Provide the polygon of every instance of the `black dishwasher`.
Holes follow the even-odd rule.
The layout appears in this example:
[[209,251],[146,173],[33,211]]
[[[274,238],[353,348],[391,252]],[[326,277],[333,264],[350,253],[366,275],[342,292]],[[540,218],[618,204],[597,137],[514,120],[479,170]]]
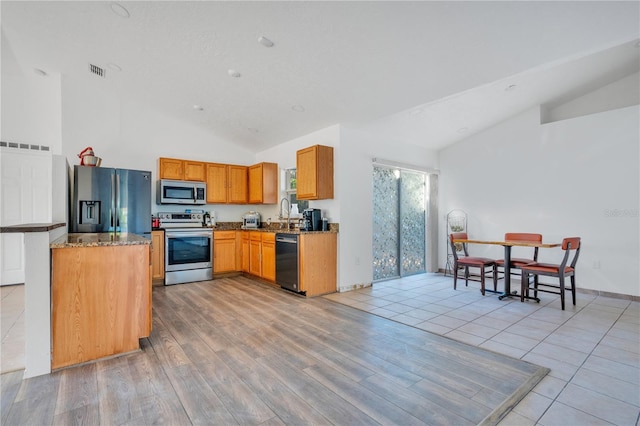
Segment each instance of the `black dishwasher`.
[[298,247],[298,234],[276,234],[276,281],[282,288],[296,292],[299,292],[299,282]]

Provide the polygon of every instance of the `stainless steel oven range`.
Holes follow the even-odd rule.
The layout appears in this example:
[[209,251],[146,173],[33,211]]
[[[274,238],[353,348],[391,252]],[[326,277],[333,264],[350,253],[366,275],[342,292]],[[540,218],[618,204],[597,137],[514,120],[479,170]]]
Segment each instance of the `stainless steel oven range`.
[[203,228],[203,215],[199,213],[163,213],[158,213],[160,220],[160,226],[165,232],[165,285],[208,280],[212,279],[213,240],[211,229]]

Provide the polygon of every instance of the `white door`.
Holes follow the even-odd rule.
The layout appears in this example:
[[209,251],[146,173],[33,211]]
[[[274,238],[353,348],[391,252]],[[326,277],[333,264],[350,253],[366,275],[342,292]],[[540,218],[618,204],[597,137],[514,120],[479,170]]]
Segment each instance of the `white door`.
[[[5,226],[29,223],[47,223],[52,221],[52,157],[50,153],[32,152],[25,150],[2,148],[0,152],[0,200],[1,204],[0,215],[0,225]],[[24,247],[23,234],[0,234],[0,285],[24,283]]]

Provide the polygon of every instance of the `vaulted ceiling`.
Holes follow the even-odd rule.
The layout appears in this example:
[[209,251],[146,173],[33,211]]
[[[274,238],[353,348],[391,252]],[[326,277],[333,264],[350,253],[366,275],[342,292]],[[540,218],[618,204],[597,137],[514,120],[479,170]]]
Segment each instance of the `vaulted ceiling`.
[[[270,2],[156,1],[152,2],[48,1],[1,1],[0,6],[3,46],[9,47],[25,72],[59,73],[71,79],[86,79],[185,121],[209,128],[217,136],[257,151],[337,123],[356,124],[377,123],[411,143],[437,149],[531,106],[553,102],[639,71],[640,8],[638,2],[582,1],[525,2],[521,1],[442,1]],[[105,69],[104,79],[89,73],[89,63]]]

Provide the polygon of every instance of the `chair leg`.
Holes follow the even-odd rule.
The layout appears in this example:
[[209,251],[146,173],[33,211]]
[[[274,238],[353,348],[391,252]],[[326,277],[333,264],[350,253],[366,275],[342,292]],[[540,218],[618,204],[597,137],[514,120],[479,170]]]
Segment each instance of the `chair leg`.
[[481,293],[484,297],[485,293],[485,270],[484,266],[482,266],[480,267],[481,277]]
[[565,311],[565,290],[564,279],[564,275],[560,274],[559,279],[560,296],[561,300],[561,309]]
[[570,277],[571,283],[572,299],[574,307],[576,304],[576,292],[575,279],[575,275],[573,275]]
[[453,270],[454,285],[453,286],[454,290],[456,290],[457,279],[458,273],[458,266],[459,265],[455,264]]
[[466,288],[468,286],[469,272],[469,267],[467,266],[465,266],[465,284]]
[[527,274],[523,271],[521,271],[521,302],[524,302],[525,296],[525,292],[529,293],[528,292],[528,274]]
[[497,278],[498,270],[497,265],[494,265],[493,268],[493,276],[494,292],[497,292]]

